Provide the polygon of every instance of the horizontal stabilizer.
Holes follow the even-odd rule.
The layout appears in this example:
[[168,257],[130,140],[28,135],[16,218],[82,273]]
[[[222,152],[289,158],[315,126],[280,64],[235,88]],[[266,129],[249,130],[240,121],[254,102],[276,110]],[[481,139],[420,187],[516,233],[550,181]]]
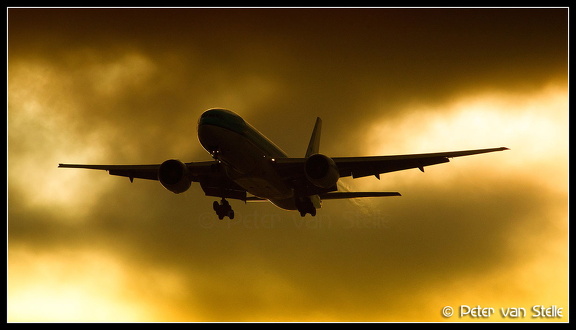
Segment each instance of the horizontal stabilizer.
[[320,198],[324,200],[335,199],[347,199],[354,198],[377,197],[402,196],[399,192],[331,192],[333,193],[320,194]]
[[[383,197],[398,196],[402,195],[398,192],[331,192],[333,193],[320,194],[319,196],[322,200],[341,199],[361,198],[372,197]],[[244,202],[260,202],[267,201],[267,199],[262,198],[254,196],[247,196]]]
[[254,196],[248,196],[245,198],[245,202],[265,202],[269,200],[262,198]]

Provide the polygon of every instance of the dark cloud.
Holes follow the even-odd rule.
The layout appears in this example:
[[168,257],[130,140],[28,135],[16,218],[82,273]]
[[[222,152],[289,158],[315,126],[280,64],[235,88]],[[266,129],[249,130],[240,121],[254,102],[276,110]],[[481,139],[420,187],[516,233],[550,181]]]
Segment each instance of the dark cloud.
[[[502,110],[502,117],[480,121],[503,146],[513,142],[512,151],[487,158],[460,159],[415,179],[411,173],[391,173],[369,189],[400,190],[404,197],[366,201],[327,201],[314,220],[267,205],[232,202],[238,218],[233,221],[217,221],[208,199],[197,185],[183,195],[170,194],[157,183],[114,177],[101,172],[56,169],[58,162],[115,163],[157,163],[172,157],[186,161],[210,159],[197,142],[195,125],[200,114],[210,107],[225,107],[237,112],[293,156],[302,156],[316,115],[324,117],[323,151],[333,156],[358,155],[390,140],[425,139],[436,121],[461,124],[452,102],[480,95],[526,99],[552,90],[567,98],[567,9],[349,9],[320,10],[114,9],[9,9],[8,200],[9,320],[234,321],[440,321],[442,307],[449,304],[517,304],[529,308],[536,303],[565,304],[565,273],[560,268],[547,274],[554,280],[539,291],[532,286],[544,277],[528,270],[562,262],[567,240],[566,146],[567,127],[561,125],[567,109],[551,103],[546,114],[521,103]],[[78,295],[93,304],[70,313],[49,316],[20,306],[30,305],[29,290],[37,290],[37,302],[55,295],[48,287],[79,291]],[[443,140],[448,146],[479,135],[472,122]],[[98,263],[78,264],[94,256],[112,270],[106,275],[95,271]],[[397,124],[380,137],[371,131],[374,125],[386,122]],[[539,139],[557,147],[544,148],[528,144]],[[542,260],[541,248],[556,254],[551,260]],[[56,270],[52,275],[42,272],[35,275],[34,269]],[[534,175],[544,170],[551,177],[547,180]],[[54,306],[70,301],[63,294]],[[530,153],[545,151],[539,161]],[[115,314],[104,306],[121,306]],[[402,150],[403,153],[444,150],[435,150]],[[526,125],[537,125],[532,135]],[[100,312],[89,318],[87,310]]]

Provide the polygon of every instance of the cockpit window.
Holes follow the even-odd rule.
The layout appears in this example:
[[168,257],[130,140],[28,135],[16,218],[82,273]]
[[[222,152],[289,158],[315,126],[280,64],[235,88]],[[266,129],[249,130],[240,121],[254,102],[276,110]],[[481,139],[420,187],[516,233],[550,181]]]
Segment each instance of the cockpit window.
[[220,118],[223,117],[219,114],[221,113],[214,112],[210,112],[206,113],[203,117],[208,118]]
[[233,112],[228,110],[222,109],[211,109],[204,112],[201,116],[199,120],[199,124],[211,122],[213,124],[214,122],[229,123],[233,123],[236,125],[242,125],[246,122],[242,118]]

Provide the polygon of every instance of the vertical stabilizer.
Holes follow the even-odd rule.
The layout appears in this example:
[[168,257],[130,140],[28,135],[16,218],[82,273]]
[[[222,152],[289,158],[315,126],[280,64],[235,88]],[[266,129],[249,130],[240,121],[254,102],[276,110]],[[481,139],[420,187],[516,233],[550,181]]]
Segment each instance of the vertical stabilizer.
[[319,152],[319,148],[320,140],[321,133],[322,121],[320,117],[318,117],[315,124],[314,128],[306,153],[305,157],[308,157]]

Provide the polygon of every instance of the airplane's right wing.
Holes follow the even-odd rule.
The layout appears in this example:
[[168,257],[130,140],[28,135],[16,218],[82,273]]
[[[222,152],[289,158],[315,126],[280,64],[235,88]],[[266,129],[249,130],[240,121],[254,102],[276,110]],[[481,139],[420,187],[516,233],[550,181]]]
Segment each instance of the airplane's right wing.
[[[59,164],[58,168],[77,168],[86,169],[105,170],[111,175],[127,177],[131,179],[131,182],[134,178],[152,180],[158,180],[158,171],[161,165],[162,164],[136,165],[104,165],[82,164]],[[196,182],[200,181],[200,178],[214,171],[213,169],[214,165],[214,161],[207,161],[203,162],[193,162],[184,164],[188,169],[191,181]]]
[[[106,171],[111,175],[128,177],[131,182],[135,179],[159,180],[165,188],[176,193],[180,193],[188,189],[190,182],[199,182],[203,190],[207,196],[211,196],[236,199],[247,201],[247,196],[246,191],[228,178],[221,166],[216,161],[209,161],[182,163],[176,160],[169,160],[161,164],[137,165],[104,165],[82,164],[59,164],[58,168],[74,168],[100,170]],[[178,180],[185,176],[189,181],[187,186],[171,188],[172,185],[178,185]],[[165,183],[160,178],[161,172],[165,174]],[[168,165],[165,171],[160,170],[164,163]]]

